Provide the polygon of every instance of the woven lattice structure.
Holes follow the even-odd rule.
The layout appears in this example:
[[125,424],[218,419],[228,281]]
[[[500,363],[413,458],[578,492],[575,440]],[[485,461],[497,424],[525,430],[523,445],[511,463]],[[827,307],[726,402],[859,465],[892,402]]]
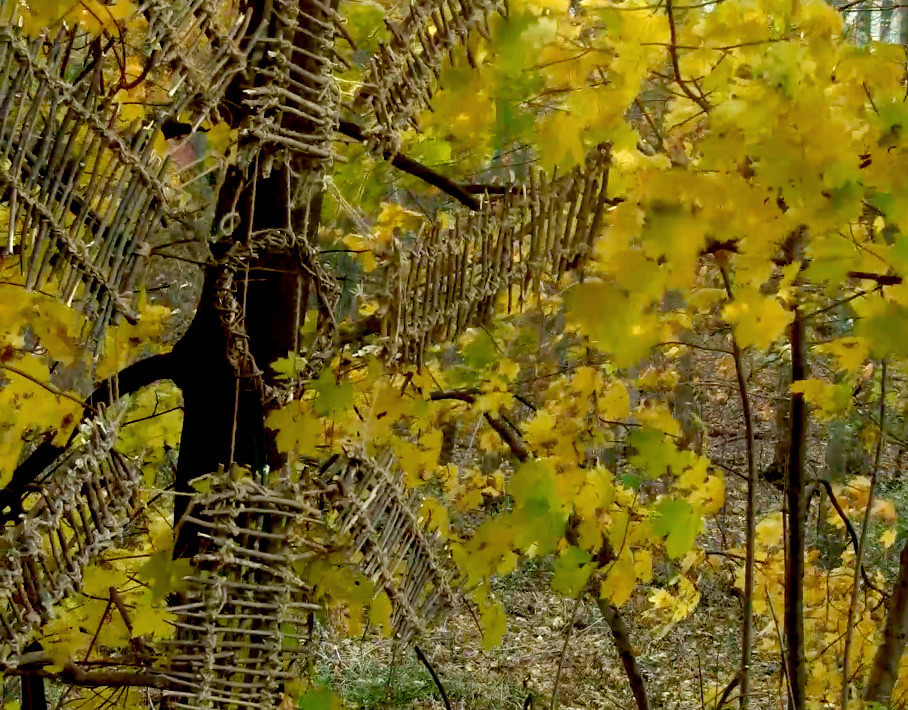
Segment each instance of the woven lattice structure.
[[117,536],[136,513],[138,504],[137,490],[141,481],[141,471],[112,448],[116,439],[118,422],[100,416],[82,424],[81,435],[85,443],[66,452],[48,470],[48,474],[31,497],[32,503],[19,523],[5,532],[0,540],[0,656],[5,661],[10,655],[20,653],[34,631],[52,616],[54,605],[79,588],[83,571],[97,556],[115,542]]
[[441,611],[454,605],[455,597],[449,582],[450,563],[447,558],[443,540],[435,533],[427,533],[419,514],[422,498],[418,492],[405,486],[402,474],[390,459],[383,462],[364,455],[343,459],[335,465],[333,505],[339,516],[339,540],[351,550],[356,565],[376,586],[384,588],[391,600],[393,608],[392,625],[399,640],[405,644]]
[[540,173],[532,174],[529,184],[487,204],[483,210],[461,213],[454,225],[446,228],[436,221],[417,241],[412,249],[398,253],[385,269],[381,289],[391,296],[383,314],[382,329],[390,357],[421,364],[426,345],[449,341],[469,326],[488,319],[500,293],[508,291],[508,309],[513,307],[512,287],[517,287],[518,305],[522,305],[529,286],[539,287],[543,277],[558,279],[590,251],[606,202],[606,187],[610,160],[607,148],[592,151],[585,165],[552,182]]
[[[272,201],[279,206],[277,218],[267,216],[268,228],[256,228],[255,199],[249,201],[247,214],[230,214],[224,223],[247,225],[248,231],[238,236],[220,262],[217,301],[230,345],[229,356],[236,372],[271,400],[280,393],[269,392],[262,380],[262,364],[255,363],[251,355],[240,294],[241,278],[250,264],[263,255],[289,254],[305,270],[324,314],[332,314],[341,290],[335,279],[324,270],[315,241],[321,195],[333,156],[332,144],[339,117],[339,93],[334,76],[338,60],[333,44],[340,22],[333,0],[304,0],[300,2],[278,0],[274,3],[270,33],[258,40],[257,48],[267,57],[257,67],[256,83],[244,90],[247,113],[243,131],[246,148],[244,181],[256,195],[261,182],[278,171],[282,177],[281,196]],[[321,351],[330,350],[334,320],[323,316],[321,323]]]
[[417,117],[420,112],[431,108],[431,99],[444,60],[461,44],[468,51],[467,40],[475,30],[488,37],[488,20],[493,13],[504,11],[504,0],[413,0],[408,13],[402,22],[387,25],[394,38],[388,43],[382,43],[370,62],[356,103],[365,105],[370,123],[367,127],[370,148],[393,153],[397,151],[399,133],[410,127],[418,128]]
[[[136,126],[122,131],[115,130],[119,105],[105,101],[100,79],[101,66],[74,84],[62,78],[73,71],[69,65],[73,55],[65,51],[73,30],[60,32],[49,51],[43,50],[40,40],[28,44],[13,27],[0,27],[0,184],[10,205],[9,251],[18,246],[27,276],[27,288],[39,288],[53,276],[59,280],[64,302],[80,301],[101,328],[116,313],[132,317],[132,288],[140,269],[146,237],[160,219],[165,203],[165,188],[160,179],[164,166],[153,150],[152,130]],[[20,234],[17,246],[12,239]]]
[[[155,0],[143,7],[140,19],[149,28],[142,42],[153,48],[138,79],[117,69],[121,62],[109,43],[105,49],[79,28],[62,23],[30,42],[19,30],[15,6],[0,8],[0,194],[10,209],[9,227],[0,248],[19,252],[28,288],[40,288],[50,279],[58,280],[61,300],[79,305],[94,323],[97,338],[112,318],[123,316],[134,322],[133,297],[148,249],[147,242],[170,209],[176,195],[164,181],[165,161],[154,151],[159,126],[167,117],[189,117],[197,126],[216,108],[234,75],[245,67],[245,54],[238,43],[249,31],[250,15],[240,13],[227,2]],[[154,108],[151,122],[127,124],[120,116],[125,109],[117,94],[139,80],[156,87],[160,96],[145,97]],[[120,71],[120,80],[110,83],[110,72]]]
[[235,75],[246,68],[246,56],[255,43],[255,37],[264,35],[265,27],[251,28],[252,14],[249,4],[233,0],[152,0],[143,5],[143,14],[148,23],[147,34],[148,46],[155,47],[148,61],[152,68],[148,75],[158,84],[166,87],[169,100],[159,109],[169,116],[189,116],[195,128],[215,110]]
[[169,640],[165,649],[169,665],[164,672],[174,685],[166,693],[170,707],[197,710],[256,708],[272,710],[280,704],[282,684],[301,675],[290,667],[305,649],[308,613],[320,608],[311,602],[311,591],[299,581],[293,565],[320,548],[308,539],[305,531],[318,515],[297,488],[287,483],[267,486],[248,480],[215,483],[212,492],[196,499],[181,523],[200,527],[206,542],[193,560],[195,574],[188,580],[190,587],[181,604],[170,609],[177,614],[175,639]]
[[276,29],[260,41],[269,58],[259,69],[260,84],[246,90],[247,104],[252,110],[249,132],[265,145],[279,146],[292,152],[296,170],[305,168],[321,172],[330,162],[332,152],[330,144],[337,126],[339,94],[333,74],[337,61],[334,45],[338,17],[332,0],[304,0],[300,2],[276,0],[274,10]]

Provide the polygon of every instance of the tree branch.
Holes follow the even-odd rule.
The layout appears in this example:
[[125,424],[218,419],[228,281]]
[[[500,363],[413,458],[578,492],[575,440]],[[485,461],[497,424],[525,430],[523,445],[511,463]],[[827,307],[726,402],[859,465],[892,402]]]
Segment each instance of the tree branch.
[[682,77],[679,62],[677,40],[677,33],[674,16],[672,0],[666,0],[665,4],[666,14],[668,19],[670,34],[670,43],[668,47],[676,82],[687,97],[701,108],[705,113],[709,113],[710,107],[702,95],[698,96],[688,85]]
[[[522,462],[528,461],[532,455],[515,426],[502,416],[498,416],[486,411],[484,415],[489,424],[509,447],[516,458]],[[430,394],[430,399],[434,401],[449,399],[473,404],[479,391],[466,390],[436,391]]]
[[[825,489],[833,507],[845,525],[855,551],[858,547],[858,538],[853,526],[837,499],[828,480],[822,479],[817,480]],[[863,581],[865,586],[874,591],[884,598],[889,595],[872,583],[867,572],[865,567],[861,564],[861,572]]]
[[[480,201],[456,183],[414,160],[402,154],[392,154],[387,150],[383,155],[394,167],[414,176],[446,193],[463,204],[470,209],[475,211],[480,209]],[[363,142],[367,139],[362,128],[352,121],[341,120],[339,124],[339,132],[359,142]]]
[[[791,413],[786,494],[788,517],[788,565],[785,590],[784,626],[787,643],[787,667],[791,694],[790,710],[803,710],[806,706],[806,664],[804,626],[805,525],[805,477],[807,422],[807,410],[803,392],[791,392]],[[791,365],[791,380],[794,384],[807,378],[806,345],[805,325],[796,310],[794,319],[790,327]]]
[[0,370],[4,370],[28,380],[56,396],[64,398],[74,402],[97,414],[97,410],[73,395],[57,388],[50,384],[45,382],[14,366],[4,364],[0,364]]
[[87,671],[74,661],[67,661],[59,672],[52,672],[44,669],[43,666],[50,666],[54,662],[45,654],[38,654],[39,658],[30,661],[27,665],[13,666],[0,663],[0,669],[5,675],[24,676],[32,675],[57,681],[66,684],[87,687],[147,687],[163,689],[169,687],[170,683],[164,676],[153,672],[137,671],[116,671],[112,670],[96,671]]
[[435,670],[422,651],[417,645],[413,647],[418,658],[425,666],[428,670],[435,684],[439,691],[446,710],[452,710],[451,705],[446,692],[440,679]]

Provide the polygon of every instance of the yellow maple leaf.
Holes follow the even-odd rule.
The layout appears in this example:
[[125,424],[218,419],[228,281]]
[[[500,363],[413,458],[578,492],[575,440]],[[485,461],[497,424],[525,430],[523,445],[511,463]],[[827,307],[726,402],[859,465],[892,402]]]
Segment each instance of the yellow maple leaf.
[[168,638],[173,632],[174,628],[169,622],[176,620],[176,615],[165,608],[150,608],[146,607],[139,610],[134,616],[133,622],[133,636],[143,636],[147,634],[151,634],[158,638]]
[[531,445],[541,445],[553,442],[556,436],[557,426],[555,417],[545,409],[537,412],[533,418],[523,423],[522,426],[527,443]]
[[277,431],[276,442],[278,450],[282,453],[290,453],[305,454],[314,452],[322,436],[322,424],[320,418],[311,411],[311,407],[307,402],[295,401],[282,408],[269,413],[264,424],[269,428]]
[[610,565],[605,578],[600,584],[600,597],[608,600],[617,607],[625,603],[630,597],[636,585],[636,572],[633,560],[629,551],[625,549],[617,560]]
[[630,400],[627,388],[624,382],[620,380],[613,380],[597,399],[598,412],[601,417],[609,421],[622,421],[628,417],[630,410]]
[[818,352],[831,355],[835,358],[838,368],[854,374],[869,357],[870,349],[870,344],[863,338],[849,336],[836,339],[817,347]]
[[878,498],[875,500],[873,508],[873,513],[890,523],[897,521],[897,514],[894,504],[888,500]]
[[735,296],[735,300],[724,307],[722,312],[723,318],[732,324],[739,346],[744,347],[754,346],[762,350],[768,349],[783,333],[794,317],[792,312],[784,307],[775,296],[764,296],[755,288],[746,288],[739,291]]
[[577,368],[571,382],[571,388],[583,398],[587,398],[601,385],[602,379],[598,372],[590,366],[582,366]]
[[775,513],[762,519],[756,526],[756,540],[762,546],[769,548],[779,546],[782,541],[784,527],[781,513]]
[[560,110],[543,122],[540,128],[540,144],[545,147],[541,154],[542,165],[546,168],[558,167],[560,169],[567,169],[574,166],[583,161],[585,153],[583,138],[583,129],[585,121],[581,117],[568,111]]
[[390,637],[393,633],[393,629],[391,621],[393,611],[391,601],[386,592],[380,591],[371,601],[369,611],[369,622],[372,624],[381,628],[385,636]]
[[498,371],[501,375],[509,380],[513,380],[520,372],[520,365],[512,360],[508,359],[502,359],[498,364]]

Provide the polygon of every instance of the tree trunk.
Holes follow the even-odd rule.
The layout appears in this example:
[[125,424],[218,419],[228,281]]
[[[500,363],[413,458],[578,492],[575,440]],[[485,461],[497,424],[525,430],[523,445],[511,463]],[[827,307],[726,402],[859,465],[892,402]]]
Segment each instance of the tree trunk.
[[[276,382],[269,365],[298,347],[298,334],[305,312],[306,287],[299,255],[267,252],[248,260],[245,272],[231,272],[235,267],[223,260],[230,246],[243,241],[248,231],[282,228],[286,212],[282,197],[285,193],[284,170],[275,168],[270,178],[259,178],[253,206],[250,192],[238,171],[229,176],[221,194],[232,200],[237,191],[243,190],[239,206],[225,205],[217,211],[219,217],[234,208],[240,215],[254,214],[251,227],[241,218],[229,240],[214,246],[222,263],[207,268],[199,306],[189,329],[173,349],[176,365],[175,381],[184,395],[184,416],[175,486],[177,493],[192,494],[192,479],[215,472],[219,465],[238,464],[257,472],[280,467],[283,462],[274,445],[274,437],[263,424],[267,413],[279,403],[268,400],[265,387]],[[225,325],[221,285],[226,277],[232,277],[241,311],[233,336]],[[174,554],[191,557],[198,549],[195,531],[181,526]],[[234,357],[239,337],[253,359],[239,371]],[[177,523],[186,511],[188,495],[176,496],[174,518]],[[311,208],[318,215],[319,195]]]
[[877,649],[864,699],[870,702],[877,702],[884,706],[888,705],[897,680],[900,663],[908,637],[908,541],[900,553],[899,575],[891,594],[888,612],[883,634],[883,641]]
[[638,664],[633,650],[629,632],[618,609],[604,599],[598,597],[596,602],[611,631],[617,649],[637,705],[637,710],[650,710],[643,675]]
[[[43,677],[34,673],[25,673],[20,677],[21,703],[22,710],[47,710],[48,707]],[[43,651],[40,642],[34,641],[24,648],[24,653],[31,653]]]
[[[804,548],[806,507],[805,494],[805,464],[807,417],[806,404],[802,393],[792,393],[790,415],[791,419],[786,492],[788,520],[788,547],[784,620],[787,648],[787,664],[790,687],[789,705],[791,710],[804,710],[806,701],[806,661],[804,645],[803,596],[803,582],[805,570]],[[792,355],[792,383],[806,378],[805,326],[796,310],[795,318],[790,327],[790,339]]]

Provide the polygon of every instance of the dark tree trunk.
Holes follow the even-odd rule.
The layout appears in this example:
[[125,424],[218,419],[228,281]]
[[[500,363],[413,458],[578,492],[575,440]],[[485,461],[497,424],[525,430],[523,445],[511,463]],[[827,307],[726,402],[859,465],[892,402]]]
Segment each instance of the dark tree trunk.
[[[805,568],[804,550],[806,505],[805,496],[805,464],[807,417],[806,404],[802,393],[793,393],[791,397],[790,446],[788,456],[787,483],[786,487],[788,546],[784,620],[787,648],[787,666],[790,689],[789,705],[791,710],[804,710],[806,701],[806,661],[804,643],[803,598],[803,583]],[[792,355],[792,383],[806,378],[805,325],[795,310],[795,318],[790,327],[790,340]]]
[[[22,710],[47,710],[48,706],[46,696],[43,677],[39,675],[30,673],[25,673],[20,677],[21,697],[21,706]],[[24,648],[24,653],[40,652],[43,648],[39,642],[33,642]]]
[[892,692],[896,683],[901,660],[908,637],[908,541],[900,553],[899,575],[891,594],[884,631],[883,640],[876,652],[866,693],[866,700],[886,706],[890,703]]
[[[274,446],[274,437],[264,426],[265,415],[279,403],[269,400],[261,385],[274,383],[270,363],[296,349],[308,291],[299,253],[268,253],[246,260],[247,268],[236,273],[236,266],[223,260],[232,245],[244,243],[251,226],[242,218],[231,236],[214,247],[217,264],[207,268],[199,306],[189,329],[175,346],[176,374],[174,378],[184,397],[184,416],[175,486],[177,493],[192,494],[192,479],[215,472],[219,466],[236,463],[253,471],[280,467],[284,462]],[[259,179],[255,192],[255,205],[251,204],[251,191],[238,171],[232,173],[221,192],[226,197],[218,211],[218,217],[231,210],[235,191],[243,191],[236,212],[241,215],[253,215],[252,231],[285,227],[284,173],[276,168],[269,179]],[[256,371],[250,371],[250,363],[236,367],[229,357],[238,342],[227,330],[219,284],[230,269],[236,286],[236,299],[242,310],[236,333],[243,334]],[[198,550],[195,531],[183,525],[178,536],[175,554],[189,557]],[[177,495],[174,514],[176,522],[185,514],[188,495]]]

